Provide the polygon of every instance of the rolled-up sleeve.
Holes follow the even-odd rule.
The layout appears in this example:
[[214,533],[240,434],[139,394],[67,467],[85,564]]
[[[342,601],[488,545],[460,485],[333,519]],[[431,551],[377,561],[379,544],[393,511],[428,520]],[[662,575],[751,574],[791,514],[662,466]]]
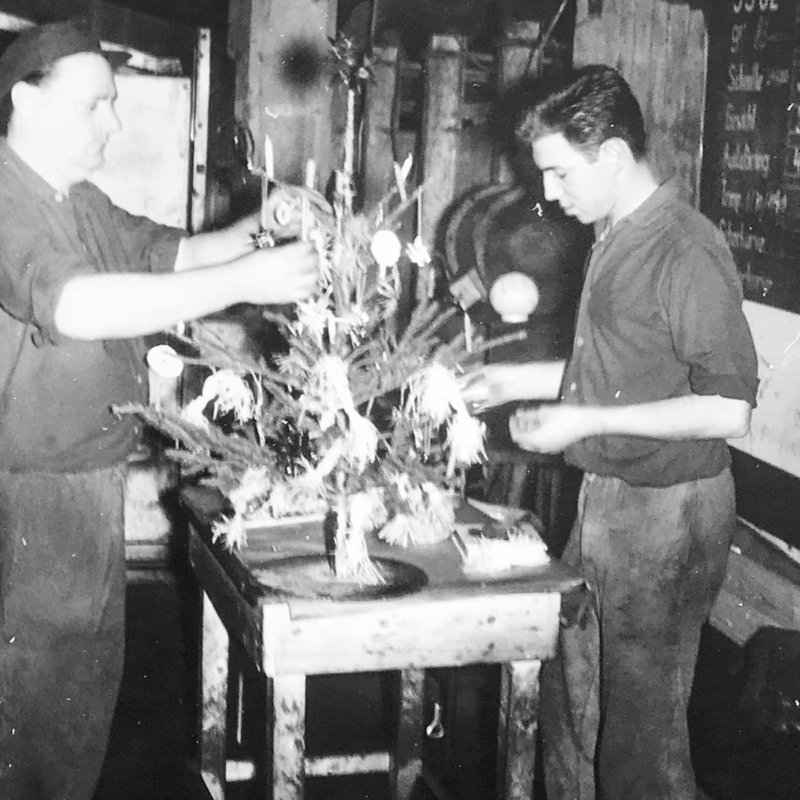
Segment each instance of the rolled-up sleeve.
[[186,234],[183,230],[159,224],[145,217],[133,215],[114,205],[104,193],[91,184],[85,183],[73,188],[69,199],[62,202],[28,195],[23,202],[14,202],[14,197],[6,193],[0,196],[0,306],[11,316],[36,328],[34,339],[39,344],[57,344],[65,339],[54,323],[55,309],[65,285],[75,277],[110,272],[140,272],[163,273],[173,271],[180,242]]
[[750,330],[742,309],[742,292],[733,262],[727,255],[722,243],[712,241],[706,244],[690,241],[674,253],[669,291],[669,313],[674,345],[677,357],[688,365],[690,387],[698,395],[715,395],[744,400],[755,407],[758,386],[756,354]]
[[160,224],[144,216],[134,215],[117,206],[97,187],[90,183],[83,183],[73,192],[80,205],[81,223],[91,228],[95,240],[100,241],[109,252],[104,253],[104,270],[109,271],[166,273],[173,270],[181,240],[187,235],[185,230]]
[[78,276],[92,274],[96,271],[51,231],[43,235],[41,229],[32,232],[28,226],[20,227],[26,221],[18,220],[15,227],[7,215],[0,227],[0,305],[8,314],[21,322],[35,326],[44,340],[55,342],[61,338],[54,323],[54,311],[64,286],[70,280]]

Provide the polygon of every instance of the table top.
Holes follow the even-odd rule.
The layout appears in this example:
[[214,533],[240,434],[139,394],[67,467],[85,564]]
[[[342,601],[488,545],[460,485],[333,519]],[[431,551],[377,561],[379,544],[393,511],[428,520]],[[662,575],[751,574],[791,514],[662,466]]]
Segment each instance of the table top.
[[269,676],[450,666],[468,663],[523,661],[550,657],[555,650],[561,594],[582,583],[581,578],[557,562],[489,578],[468,575],[461,569],[461,557],[452,541],[409,548],[390,547],[374,538],[369,544],[372,557],[385,557],[423,570],[426,584],[399,595],[342,600],[288,596],[264,586],[257,578],[259,569],[291,556],[325,554],[321,522],[291,530],[249,530],[247,548],[232,552],[212,539],[211,527],[223,508],[219,493],[200,488],[188,488],[181,495],[191,523],[189,555],[197,579],[216,610],[228,634],[237,638],[253,661]]
[[[296,613],[315,605],[334,606],[353,603],[352,599],[344,600],[293,598],[274,592],[260,583],[256,576],[259,570],[288,558],[303,556],[323,555],[325,551],[321,524],[318,520],[303,524],[249,529],[247,547],[231,552],[221,544],[211,542],[211,526],[221,513],[221,500],[216,492],[200,487],[189,487],[182,492],[182,499],[198,534],[249,604],[254,606],[277,602],[288,602]],[[427,578],[426,584],[413,592],[414,596],[427,600],[442,596],[454,597],[479,594],[529,594],[562,593],[581,584],[580,576],[556,561],[535,567],[519,567],[491,574],[464,572],[458,549],[451,539],[433,544],[403,548],[389,545],[372,535],[368,541],[370,556],[407,565],[422,571]],[[373,598],[367,594],[366,600],[357,602],[410,600],[408,596]]]

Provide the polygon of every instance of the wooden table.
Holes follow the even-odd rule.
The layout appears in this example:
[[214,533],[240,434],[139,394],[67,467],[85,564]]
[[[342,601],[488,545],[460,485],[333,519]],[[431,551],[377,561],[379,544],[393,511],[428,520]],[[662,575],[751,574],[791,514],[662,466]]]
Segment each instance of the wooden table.
[[[422,769],[424,669],[491,662],[502,666],[498,739],[497,798],[528,800],[532,793],[540,663],[554,653],[562,593],[580,584],[580,580],[557,564],[548,564],[518,576],[487,580],[466,577],[453,542],[408,549],[391,548],[375,540],[371,553],[420,566],[428,576],[427,586],[405,595],[371,600],[341,601],[298,599],[265,593],[253,576],[254,570],[284,556],[323,552],[322,536],[297,531],[288,536],[265,531],[252,531],[247,549],[233,554],[211,541],[210,525],[220,509],[218,497],[198,488],[183,492],[190,519],[189,560],[203,593],[202,676],[201,773],[213,800],[225,798],[228,761],[226,749],[229,643],[231,636],[240,642],[248,657],[267,678],[268,738],[262,780],[273,787],[273,800],[301,800],[306,776],[388,771],[392,798],[407,798]],[[313,759],[305,755],[306,675],[400,670],[401,686],[398,717],[391,751]]]

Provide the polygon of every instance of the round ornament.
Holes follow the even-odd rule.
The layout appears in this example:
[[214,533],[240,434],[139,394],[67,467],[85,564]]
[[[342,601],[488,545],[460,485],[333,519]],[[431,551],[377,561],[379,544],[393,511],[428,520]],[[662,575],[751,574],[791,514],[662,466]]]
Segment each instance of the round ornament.
[[161,344],[153,347],[148,351],[146,359],[148,365],[153,372],[160,377],[173,379],[179,377],[182,373],[184,364],[182,360],[171,346],[165,344]]
[[393,231],[387,229],[383,229],[376,232],[371,241],[370,250],[378,265],[385,268],[395,265],[398,261],[402,252],[402,247],[399,239]]
[[513,271],[500,276],[491,287],[489,300],[492,306],[506,323],[524,323],[536,308],[539,300],[539,291],[532,278],[521,272]]

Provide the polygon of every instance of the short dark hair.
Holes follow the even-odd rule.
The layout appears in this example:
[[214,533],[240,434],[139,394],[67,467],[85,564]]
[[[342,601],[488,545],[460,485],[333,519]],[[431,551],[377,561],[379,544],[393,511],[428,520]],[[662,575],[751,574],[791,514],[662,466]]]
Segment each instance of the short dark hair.
[[593,157],[602,143],[611,138],[619,138],[626,142],[635,158],[640,161],[646,153],[647,140],[641,108],[629,85],[615,69],[604,65],[590,65],[571,71],[560,79],[542,86],[537,94],[529,94],[527,108],[515,132],[522,140],[532,144],[535,140],[549,134],[561,134],[574,146]]

